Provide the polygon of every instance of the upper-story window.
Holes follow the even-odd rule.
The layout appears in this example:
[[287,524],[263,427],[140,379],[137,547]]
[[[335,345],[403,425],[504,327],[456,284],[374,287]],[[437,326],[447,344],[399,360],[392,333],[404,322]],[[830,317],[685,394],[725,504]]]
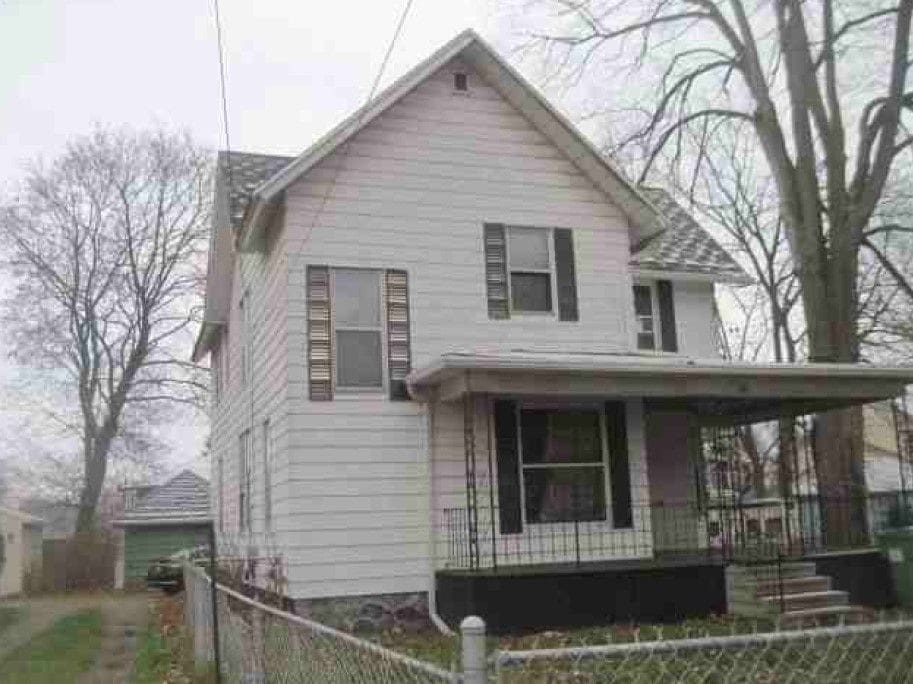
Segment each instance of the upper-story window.
[[488,315],[492,319],[508,319],[517,314],[549,314],[561,321],[579,321],[573,234],[572,229],[517,226],[486,222],[483,229],[485,279]]
[[659,327],[657,316],[658,307],[655,300],[655,288],[649,285],[635,285],[633,289],[637,339],[637,348],[641,350],[657,350],[657,339]]
[[376,270],[344,269],[332,269],[335,376],[336,389],[381,389],[383,385],[383,322],[381,316],[381,272]]
[[308,379],[310,400],[324,401],[333,399],[335,392],[376,392],[386,389],[391,399],[409,399],[405,379],[411,369],[408,273],[399,269],[377,270],[308,265],[307,270],[308,337]]
[[633,287],[634,312],[637,350],[659,350],[667,352],[678,352],[678,346],[672,283],[666,279],[647,283],[637,283]]
[[550,229],[509,226],[508,231],[508,262],[511,309],[515,312],[552,312],[552,260],[550,252]]

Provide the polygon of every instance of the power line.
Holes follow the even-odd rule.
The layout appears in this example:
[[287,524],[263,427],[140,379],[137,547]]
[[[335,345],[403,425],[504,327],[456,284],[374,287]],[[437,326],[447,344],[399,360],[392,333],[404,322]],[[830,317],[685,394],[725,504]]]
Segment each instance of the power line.
[[[373,100],[395,46],[401,34],[406,19],[411,9],[414,0],[407,0],[401,13],[399,19],[380,66],[367,97],[360,110],[359,116],[355,123],[354,130],[358,131],[367,113],[368,104]],[[333,175],[316,211],[304,239],[305,245],[309,240],[311,234],[324,210],[330,195],[335,187],[341,170],[348,156],[351,143],[351,138],[344,146],[340,160],[335,166]]]
[[218,61],[219,66],[223,127],[227,160],[226,165],[228,177],[229,197],[229,212],[231,212],[230,197],[233,190],[231,155],[231,150],[229,130],[225,63],[223,46],[222,29],[219,6],[219,0],[213,0],[214,15],[217,38]]

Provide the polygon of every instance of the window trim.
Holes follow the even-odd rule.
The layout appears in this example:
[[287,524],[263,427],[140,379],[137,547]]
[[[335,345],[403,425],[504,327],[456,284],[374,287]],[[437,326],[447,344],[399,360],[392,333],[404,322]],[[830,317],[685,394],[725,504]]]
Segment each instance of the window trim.
[[[509,318],[519,317],[546,318],[558,319],[559,315],[557,303],[557,277],[553,227],[536,226],[517,224],[503,224],[504,230],[504,242],[507,301]],[[546,245],[549,263],[548,269],[519,268],[515,269],[511,267],[510,240],[511,229],[539,230],[546,233]],[[513,302],[513,280],[512,276],[514,272],[522,274],[549,275],[549,286],[550,306],[549,310],[536,311],[519,309],[515,308]]]
[[271,532],[273,528],[272,485],[272,463],[274,455],[273,451],[271,423],[270,418],[266,417],[261,424],[261,432],[263,455],[263,472],[264,476],[263,485],[263,493],[264,497],[263,502],[264,512],[263,523],[264,531]]
[[[662,347],[661,330],[662,322],[659,307],[659,301],[657,281],[634,280],[631,287],[632,307],[635,325],[634,336],[634,349],[642,353],[668,353]],[[638,287],[645,287],[650,291],[651,311],[653,326],[653,348],[644,349],[639,346],[638,337],[642,332],[640,326],[640,320],[647,317],[638,314],[636,310],[636,299],[633,290]]]
[[[386,281],[385,277],[386,269],[342,266],[330,266],[329,271],[330,305],[330,338],[331,378],[334,397],[338,395],[354,395],[365,394],[372,395],[389,393],[389,381],[386,361],[388,358],[386,308]],[[381,384],[377,386],[339,386],[338,381],[338,368],[336,286],[336,275],[338,271],[367,271],[375,274],[378,281],[378,304],[379,322],[376,330],[380,337],[380,366]],[[374,327],[357,327],[343,326],[342,331],[375,331]]]
[[238,485],[238,499],[239,509],[238,514],[239,532],[250,532],[252,528],[251,522],[252,512],[252,503],[251,499],[252,487],[252,470],[251,466],[252,456],[251,432],[249,428],[242,431],[239,437],[239,462]]
[[249,318],[250,311],[249,290],[245,289],[239,300],[240,319],[241,321],[240,350],[241,354],[240,383],[241,387],[245,387],[250,381],[251,372],[250,343],[251,334]]
[[[524,469],[572,468],[577,467],[602,467],[604,494],[604,518],[579,522],[606,524],[613,525],[610,471],[610,458],[608,441],[607,422],[604,409],[600,404],[590,403],[557,404],[531,401],[517,401],[515,407],[515,415],[517,438],[517,465],[519,482],[522,530],[515,534],[524,534],[527,525],[545,525],[566,524],[573,521],[533,521],[529,519],[526,498],[526,484],[524,476]],[[525,464],[523,452],[522,416],[523,410],[533,410],[563,412],[596,412],[599,418],[600,440],[602,455],[601,463],[592,462],[557,465],[553,464]]]

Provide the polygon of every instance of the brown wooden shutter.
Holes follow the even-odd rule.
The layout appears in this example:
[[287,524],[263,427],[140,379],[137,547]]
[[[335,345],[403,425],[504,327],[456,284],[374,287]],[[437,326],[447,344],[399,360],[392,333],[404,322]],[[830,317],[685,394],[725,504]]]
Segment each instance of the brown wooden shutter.
[[333,400],[332,366],[331,319],[330,284],[330,275],[329,268],[325,266],[307,266],[308,349],[308,364],[309,396],[311,400],[320,401]]
[[387,327],[387,349],[390,398],[396,400],[409,400],[405,379],[411,369],[410,330],[408,288],[408,277],[406,272],[401,270],[387,270],[385,276],[385,288]]
[[667,280],[657,280],[657,293],[661,331],[661,343],[663,351],[676,352],[678,351],[673,292],[672,283]]
[[488,315],[490,319],[506,319],[510,317],[508,290],[505,229],[503,224],[485,224],[484,231],[485,269],[487,293]]
[[500,400],[493,403],[497,460],[497,477],[500,529],[500,534],[516,534],[522,531],[521,495],[520,488],[518,437],[516,403],[512,401]]
[[572,231],[568,229],[556,228],[554,232],[554,245],[556,268],[556,277],[559,320],[564,321],[579,321],[575,272],[575,263]]
[[610,480],[612,507],[612,519],[614,528],[629,528],[633,526],[633,519],[631,489],[631,480],[627,442],[626,419],[626,406],[624,401],[608,401],[605,405],[607,432],[610,464]]

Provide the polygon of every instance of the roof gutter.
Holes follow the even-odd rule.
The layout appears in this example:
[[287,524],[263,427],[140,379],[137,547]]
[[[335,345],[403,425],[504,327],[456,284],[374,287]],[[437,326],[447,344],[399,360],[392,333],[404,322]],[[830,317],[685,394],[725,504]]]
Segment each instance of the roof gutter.
[[714,273],[696,272],[681,270],[673,270],[641,268],[634,264],[630,264],[631,275],[636,278],[651,279],[663,279],[687,282],[712,283],[726,283],[736,285],[749,285],[756,284],[756,280],[747,274],[738,274],[719,271]]

